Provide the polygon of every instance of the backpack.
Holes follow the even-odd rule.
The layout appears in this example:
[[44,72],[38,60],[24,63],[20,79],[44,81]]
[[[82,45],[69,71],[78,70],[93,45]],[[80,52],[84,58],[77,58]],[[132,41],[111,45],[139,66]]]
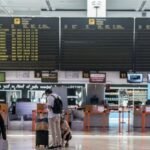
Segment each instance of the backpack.
[[61,114],[63,109],[63,105],[62,101],[59,96],[55,97],[54,95],[50,95],[54,98],[54,104],[52,108],[53,113],[56,114]]

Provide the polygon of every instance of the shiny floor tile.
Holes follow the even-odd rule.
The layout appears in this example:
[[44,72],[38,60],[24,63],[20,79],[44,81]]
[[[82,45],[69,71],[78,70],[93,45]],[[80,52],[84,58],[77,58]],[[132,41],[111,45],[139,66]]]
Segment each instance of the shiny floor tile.
[[[130,133],[126,132],[118,133],[117,130],[113,130],[113,129],[108,131],[98,130],[97,129],[89,132],[73,132],[73,137],[68,148],[60,148],[63,150],[150,150],[150,132],[148,131],[144,133],[141,133],[141,131],[131,132]],[[8,131],[8,136],[9,150],[35,150],[35,134],[34,132],[26,131],[21,131],[17,130],[19,131]],[[54,150],[58,150],[60,149],[56,149]]]

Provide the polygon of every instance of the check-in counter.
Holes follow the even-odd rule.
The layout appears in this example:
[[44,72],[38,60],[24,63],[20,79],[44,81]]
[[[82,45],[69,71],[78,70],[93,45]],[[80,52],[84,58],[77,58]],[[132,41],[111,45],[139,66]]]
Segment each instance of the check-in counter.
[[72,115],[70,116],[71,118],[71,126],[72,130],[82,130],[83,132],[84,128],[84,117],[85,117],[84,113],[84,109],[76,109],[72,110]]
[[86,106],[85,110],[84,125],[84,129],[88,129],[88,131],[90,127],[101,127],[106,128],[104,127],[109,127],[109,111],[103,106],[93,105],[89,106],[91,105],[87,106]]
[[17,102],[16,105],[16,111],[15,118],[9,118],[9,124],[8,128],[11,130],[25,130],[32,131],[32,110],[36,110],[37,106],[37,103],[31,102]]
[[91,127],[108,127],[109,125],[109,111],[103,106],[92,105],[88,105],[83,108],[73,109],[71,109],[67,110],[66,115],[66,119],[69,123],[70,124],[71,122],[71,129],[74,130],[86,130],[90,128]]
[[139,106],[135,107],[134,109],[134,113],[133,122],[133,127],[136,128],[142,128],[142,117],[143,111],[143,107],[139,107],[141,106],[137,107]]
[[150,128],[150,106],[145,106],[141,107],[135,107],[134,112],[134,116],[133,127],[136,128]]

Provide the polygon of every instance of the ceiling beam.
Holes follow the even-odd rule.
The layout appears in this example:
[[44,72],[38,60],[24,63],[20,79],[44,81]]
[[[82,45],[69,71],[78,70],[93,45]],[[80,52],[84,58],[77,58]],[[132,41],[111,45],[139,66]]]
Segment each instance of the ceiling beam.
[[50,12],[51,10],[52,12],[52,8],[51,3],[49,0],[46,0],[46,4]]
[[7,15],[12,16],[13,12],[13,9],[10,8],[5,0],[0,0],[0,6],[6,14]]
[[148,0],[142,0],[141,4],[138,10],[139,11],[143,11],[146,5],[147,1]]
[[48,8],[48,11],[52,11],[55,10],[54,4],[53,0],[45,0],[46,4]]

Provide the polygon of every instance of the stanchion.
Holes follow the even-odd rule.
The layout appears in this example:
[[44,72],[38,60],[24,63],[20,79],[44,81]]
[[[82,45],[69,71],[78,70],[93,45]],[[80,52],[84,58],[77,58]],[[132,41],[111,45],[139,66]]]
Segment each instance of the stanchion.
[[130,132],[130,109],[128,107],[128,132]]
[[89,115],[86,116],[88,116],[87,120],[88,124],[88,128],[87,128],[89,132],[90,126],[90,112],[86,113]]
[[106,111],[104,109],[103,118],[103,130],[107,129],[106,128]]
[[109,128],[109,124],[107,127],[107,116],[110,110],[107,108],[105,108],[104,111],[104,125],[103,123],[105,131],[108,126]]
[[88,112],[86,110],[85,112],[84,115],[85,113],[84,118],[84,129],[86,132],[88,125],[87,121],[88,117]]
[[[124,122],[124,106],[122,106],[122,123],[125,123]],[[124,124],[122,124],[122,125],[123,125]]]
[[145,130],[145,112],[142,112],[142,132],[146,131]]
[[121,111],[119,107],[119,134],[121,131]]

